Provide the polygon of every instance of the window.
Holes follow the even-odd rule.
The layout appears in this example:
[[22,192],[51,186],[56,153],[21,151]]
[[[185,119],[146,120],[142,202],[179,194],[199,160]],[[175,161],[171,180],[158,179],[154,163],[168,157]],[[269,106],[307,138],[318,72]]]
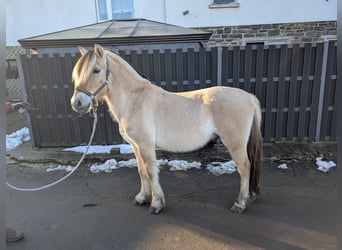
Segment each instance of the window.
[[273,45],[290,44],[291,42],[291,38],[289,37],[274,37],[276,38],[266,37],[265,38],[259,37],[261,38],[246,38],[242,39],[242,45],[261,45],[259,44],[266,45]]
[[18,77],[18,71],[16,59],[7,59],[6,62],[6,79],[17,79]]
[[129,19],[134,17],[134,11],[133,0],[97,0],[98,21],[104,21],[114,19]]
[[216,4],[228,4],[235,1],[236,0],[214,0],[213,3]]
[[209,8],[235,8],[240,6],[240,3],[236,0],[214,0],[211,2],[213,3],[209,5]]
[[107,7],[106,0],[98,0],[98,17],[100,21],[107,20],[108,20]]

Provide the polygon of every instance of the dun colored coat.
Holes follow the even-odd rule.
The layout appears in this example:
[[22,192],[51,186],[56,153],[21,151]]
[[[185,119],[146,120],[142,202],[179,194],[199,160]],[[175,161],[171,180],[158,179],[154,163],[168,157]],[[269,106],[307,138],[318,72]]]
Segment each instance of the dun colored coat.
[[113,118],[119,125],[121,136],[132,146],[137,161],[141,184],[141,189],[132,202],[139,205],[150,201],[150,212],[158,214],[165,205],[164,194],[159,182],[159,170],[156,164],[156,157],[155,150],[160,149],[175,152],[182,152],[195,150],[204,146],[212,139],[218,136],[229,151],[236,164],[240,177],[240,192],[231,209],[233,212],[240,213],[245,209],[249,200],[253,200],[259,192],[259,175],[262,159],[261,114],[259,102],[255,96],[237,88],[223,87],[216,87],[181,93],[174,93],[168,92],[144,79],[125,61],[117,55],[104,49],[96,44],[93,52],[80,48],[81,56],[73,70],[73,81],[76,87],[71,102],[75,111],[82,113],[90,112],[101,101],[106,102]]

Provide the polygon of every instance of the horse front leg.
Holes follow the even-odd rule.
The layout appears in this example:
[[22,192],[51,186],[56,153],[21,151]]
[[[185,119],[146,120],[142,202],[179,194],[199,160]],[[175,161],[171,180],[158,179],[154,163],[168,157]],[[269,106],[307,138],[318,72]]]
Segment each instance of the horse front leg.
[[150,213],[154,214],[158,214],[165,206],[165,201],[164,194],[159,182],[159,169],[157,165],[156,164],[156,160],[155,151],[153,147],[141,147],[140,150],[140,154],[142,158],[144,164],[145,170],[147,174],[151,189],[152,198],[150,206]]
[[141,156],[138,150],[134,149],[138,167],[138,172],[140,177],[141,183],[141,187],[140,191],[135,197],[133,200],[133,204],[136,205],[142,205],[147,202],[150,202],[152,197],[151,190],[151,186],[148,175]]

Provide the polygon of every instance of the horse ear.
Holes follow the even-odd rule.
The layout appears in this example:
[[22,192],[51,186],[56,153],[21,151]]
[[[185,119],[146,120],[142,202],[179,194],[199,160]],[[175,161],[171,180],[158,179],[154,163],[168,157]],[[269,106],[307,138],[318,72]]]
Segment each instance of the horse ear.
[[86,54],[86,53],[89,51],[84,48],[79,46],[78,46],[79,49],[82,56]]
[[97,44],[95,44],[94,50],[96,55],[101,58],[102,58],[104,54],[104,50],[103,47]]

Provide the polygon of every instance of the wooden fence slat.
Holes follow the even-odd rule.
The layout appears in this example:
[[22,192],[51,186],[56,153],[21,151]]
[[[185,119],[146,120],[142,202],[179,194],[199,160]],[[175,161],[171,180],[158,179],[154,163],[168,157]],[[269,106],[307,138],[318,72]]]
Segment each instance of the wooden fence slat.
[[187,50],[188,58],[187,56],[188,72],[188,84],[189,90],[194,90],[195,88],[194,84],[195,82],[195,63],[196,65],[195,59],[195,55],[194,50],[195,49],[191,48]]
[[68,53],[61,58],[56,58],[56,62],[59,59],[63,59],[58,63],[59,67],[59,73],[60,73],[62,77],[61,92],[61,97],[65,100],[68,105],[64,105],[65,109],[63,113],[62,113],[65,132],[66,134],[64,138],[65,146],[69,146],[75,144],[73,134],[70,128],[72,127],[72,120],[70,119],[72,116],[72,108],[70,102],[70,98],[71,100],[73,90],[73,86],[71,83],[72,76],[71,55],[72,54]]
[[[71,122],[71,127],[74,128],[72,133],[71,133],[73,142],[72,146],[74,145],[78,145],[81,143],[82,143],[81,133],[79,128],[80,124],[79,122],[78,115],[76,112],[73,112],[71,106],[70,107],[70,111],[67,113],[70,114],[71,119],[70,124]],[[73,68],[76,62],[76,61],[79,57],[79,55],[71,56],[71,54],[67,54],[65,58],[66,63],[66,67],[68,66],[72,68]],[[65,94],[66,96],[70,95],[71,96],[73,92],[72,88],[70,88]]]
[[50,66],[54,71],[54,80],[52,88],[52,92],[54,100],[56,104],[56,121],[59,126],[59,141],[60,145],[66,145],[71,144],[71,135],[70,130],[68,126],[69,124],[69,120],[67,117],[67,107],[70,106],[70,99],[67,99],[64,94],[64,83],[63,74],[62,70],[61,63],[65,57],[62,57],[58,54],[54,54],[50,61]]
[[228,51],[228,47],[223,47],[222,50],[222,64],[221,77],[221,81],[223,86],[229,86],[228,81]]
[[154,83],[160,86],[161,82],[161,70],[160,55],[160,51],[158,50],[153,50],[153,79]]
[[315,67],[314,75],[312,93],[312,99],[310,117],[309,132],[308,139],[311,141],[315,140],[316,131],[317,127],[317,122],[318,110],[319,98],[320,84],[322,69],[323,57],[323,53],[324,47],[322,42],[321,44],[317,44],[316,51],[315,63],[314,69]]
[[294,128],[296,124],[295,123],[295,104],[296,100],[297,84],[298,71],[299,63],[299,45],[295,44],[292,49],[292,53],[291,58],[292,56],[291,73],[289,91],[289,100],[288,113],[287,130],[286,135],[287,133],[287,139],[292,141],[294,136],[295,138],[295,130]]
[[139,67],[138,58],[137,51],[131,51],[130,54],[131,52],[130,62],[133,68],[134,67],[136,69],[140,68]]
[[[29,70],[28,59],[25,55],[18,55],[19,60],[18,62],[19,66],[18,64],[19,73],[22,73],[22,75],[18,75],[21,77],[21,83],[25,84],[26,85],[22,87],[26,90],[27,100],[26,100],[32,107],[36,107],[36,101],[34,97],[32,88],[31,83],[32,83],[31,78],[31,71]],[[32,109],[34,110],[28,110],[28,119],[30,123],[31,134],[31,138],[32,144],[35,148],[37,146],[37,142],[41,141],[39,130],[39,128],[36,117],[36,110]]]
[[307,111],[306,110],[307,106],[308,90],[309,79],[308,81],[310,69],[311,52],[311,48],[310,44],[305,44],[304,49],[304,61],[303,65],[302,84],[300,94],[300,102],[299,113],[298,134],[298,139],[302,141],[304,137],[307,133],[306,132]]
[[252,68],[252,52],[251,45],[249,45],[245,47],[244,54],[245,55],[244,62],[244,90],[249,91],[247,92],[252,92],[251,80]]
[[273,96],[274,90],[273,92],[274,86],[274,81],[273,83],[274,77],[275,56],[275,47],[276,46],[273,45],[269,46],[268,55],[267,76],[267,84],[266,93],[267,99],[266,97],[265,114],[265,132],[264,137],[266,140],[270,140],[273,135],[272,116],[273,116],[272,112]]
[[60,126],[57,116],[57,104],[54,95],[55,90],[54,89],[54,78],[56,77],[55,70],[51,64],[52,58],[48,55],[43,55],[45,62],[42,67],[43,69],[41,73],[42,80],[45,84],[43,85],[45,94],[45,105],[47,108],[47,120],[49,124],[49,128],[51,139],[51,144],[56,145],[61,143],[60,138],[61,140],[60,133],[61,135]]
[[183,53],[182,49],[176,49],[176,73],[177,85],[177,89],[176,87],[177,92],[179,92],[183,91],[184,86],[183,77]]
[[171,51],[170,49],[166,49],[165,52],[165,78],[166,84],[165,88],[167,91],[171,91],[172,89],[172,71],[173,73],[172,56]]
[[239,88],[240,86],[239,80],[240,78],[240,47],[236,46],[233,49],[233,87]]
[[[218,77],[217,73],[218,67],[218,59],[217,61],[218,55],[218,49],[219,48],[216,47],[212,48],[210,56],[209,55],[206,50],[206,52],[205,53],[207,61],[211,61],[210,62],[209,66],[207,63],[206,68],[207,72],[206,79],[207,80],[209,75],[211,74],[211,86],[216,85],[214,86],[218,85]],[[204,88],[209,87],[206,84]],[[211,73],[210,71],[211,69]]]
[[255,90],[255,94],[260,101],[261,103],[262,108],[264,107],[263,102],[264,104],[263,100],[262,95],[263,97],[262,90],[262,85],[263,85],[262,81],[263,75],[264,57],[264,47],[260,45],[258,45],[257,48],[257,55],[256,55],[258,62],[257,60],[256,67],[256,77]]
[[34,92],[34,98],[38,101],[36,102],[37,106],[37,114],[36,118],[41,129],[39,129],[39,133],[41,134],[41,138],[43,138],[45,142],[51,143],[52,141],[51,140],[49,124],[47,118],[47,106],[45,105],[46,101],[45,99],[46,99],[45,91],[43,90],[43,86],[41,74],[41,69],[42,71],[41,65],[44,65],[44,60],[42,64],[38,63],[44,59],[42,59],[38,60],[38,56],[37,55],[33,55],[31,59],[32,64],[29,65],[31,66],[30,71],[32,72],[33,80],[34,85],[32,86],[34,89],[33,94]]
[[279,79],[278,88],[277,99],[277,103],[276,124],[276,131],[275,140],[279,141],[282,140],[283,134],[283,128],[284,110],[285,87],[285,81],[287,65],[287,54],[288,50],[286,45],[282,45],[280,48],[280,60]]
[[150,74],[150,70],[149,57],[148,50],[142,50],[142,55],[141,53],[142,59],[142,67],[140,71],[143,74],[150,79],[151,79]]
[[206,67],[207,63],[206,62],[206,52],[204,48],[200,48],[199,55],[199,64],[200,84],[200,88],[205,88],[206,86]]

